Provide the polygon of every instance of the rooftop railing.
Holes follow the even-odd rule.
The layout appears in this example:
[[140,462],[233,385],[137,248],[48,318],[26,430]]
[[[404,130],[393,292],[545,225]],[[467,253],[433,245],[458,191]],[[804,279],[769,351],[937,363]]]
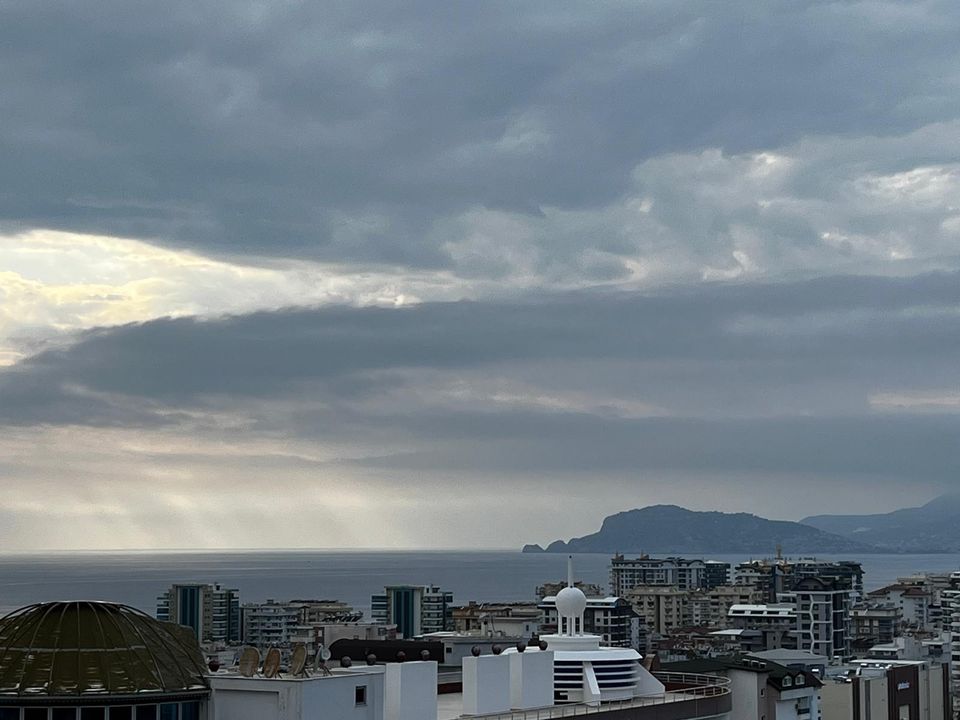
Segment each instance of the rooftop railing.
[[[642,718],[647,714],[644,709],[650,709],[650,718],[657,720],[688,720],[711,717],[728,713],[731,707],[729,679],[721,677],[700,674],[667,672],[655,672],[654,676],[667,688],[664,693],[608,702],[595,706],[584,703],[574,703],[537,709],[471,716],[471,720],[553,720],[607,714],[614,718]],[[661,713],[656,711],[667,706],[677,712]]]

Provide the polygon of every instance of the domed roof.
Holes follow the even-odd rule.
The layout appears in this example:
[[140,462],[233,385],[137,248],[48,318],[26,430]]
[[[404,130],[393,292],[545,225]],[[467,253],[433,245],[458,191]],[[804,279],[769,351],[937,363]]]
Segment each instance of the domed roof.
[[104,602],[73,601],[44,603],[24,607],[0,619],[0,697],[9,696],[40,698],[51,696],[128,695],[178,693],[207,690],[204,665],[198,644],[190,631],[174,624],[161,622],[132,607]]
[[558,613],[562,616],[582,616],[585,611],[587,603],[586,597],[581,589],[574,587],[567,587],[560,590],[556,597],[555,603]]

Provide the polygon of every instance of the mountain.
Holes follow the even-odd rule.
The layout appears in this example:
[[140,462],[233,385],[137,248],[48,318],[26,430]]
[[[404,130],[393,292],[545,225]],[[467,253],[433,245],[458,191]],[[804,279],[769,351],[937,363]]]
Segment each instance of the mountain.
[[883,514],[863,515],[823,515],[806,518],[800,522],[827,532],[837,534],[853,540],[873,545],[885,551],[929,553],[938,552],[960,552],[960,494],[951,494],[939,497],[920,507],[907,508]]
[[565,542],[559,540],[552,543],[544,550],[532,545],[524,546],[524,552],[577,552],[590,553],[639,552],[714,553],[719,552],[742,553],[773,553],[779,544],[788,553],[814,552],[835,553],[847,552],[870,553],[878,550],[863,542],[833,534],[795,522],[769,520],[747,513],[698,512],[671,505],[658,505],[624,512],[605,518],[598,532]]

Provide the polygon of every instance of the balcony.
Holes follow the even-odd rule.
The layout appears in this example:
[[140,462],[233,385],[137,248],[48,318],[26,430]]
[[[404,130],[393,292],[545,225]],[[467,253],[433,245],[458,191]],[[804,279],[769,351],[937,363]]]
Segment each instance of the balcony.
[[666,692],[661,695],[639,697],[628,700],[605,703],[598,707],[584,704],[570,704],[532,710],[473,716],[470,720],[555,720],[563,718],[602,716],[602,720],[693,720],[718,716],[729,713],[733,707],[728,678],[685,673],[657,672],[653,674],[666,686]]

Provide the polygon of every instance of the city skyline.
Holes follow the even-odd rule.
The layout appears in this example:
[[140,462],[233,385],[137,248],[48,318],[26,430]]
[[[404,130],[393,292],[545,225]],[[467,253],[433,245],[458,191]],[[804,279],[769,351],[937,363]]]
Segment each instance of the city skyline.
[[0,28],[4,122],[0,126],[0,542],[7,551],[137,548],[506,548],[593,533],[607,514],[658,503],[795,520],[814,514],[883,512],[921,504],[956,487],[960,401],[960,96],[956,92],[960,9],[954,3],[657,3],[586,6],[409,3],[404,5],[105,3],[58,8],[43,1],[8,4]]

